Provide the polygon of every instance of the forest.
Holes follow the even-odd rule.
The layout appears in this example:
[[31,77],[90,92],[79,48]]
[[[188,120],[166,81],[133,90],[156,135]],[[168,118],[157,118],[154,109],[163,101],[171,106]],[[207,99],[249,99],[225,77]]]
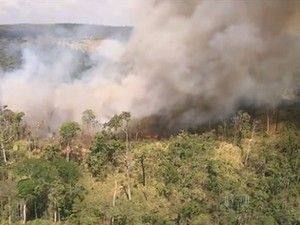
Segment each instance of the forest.
[[[81,122],[68,121],[60,125],[58,132],[46,137],[39,135],[40,124],[35,127],[29,126],[23,119],[25,114],[21,112],[14,112],[6,106],[0,106],[0,134],[1,154],[0,169],[0,224],[29,224],[34,225],[58,224],[91,225],[95,224],[112,225],[131,225],[136,224],[167,225],[253,224],[275,225],[299,224],[299,150],[300,146],[299,131],[299,111],[296,105],[272,109],[240,110],[228,118],[192,128],[162,134],[145,129],[148,120],[134,120],[129,112],[124,112],[114,115],[108,122],[101,124],[92,110],[83,111]],[[168,127],[163,127],[164,132]]]
[[55,0],[0,0],[0,225],[264,225],[300,225],[300,0],[228,0],[224,1],[202,0]]

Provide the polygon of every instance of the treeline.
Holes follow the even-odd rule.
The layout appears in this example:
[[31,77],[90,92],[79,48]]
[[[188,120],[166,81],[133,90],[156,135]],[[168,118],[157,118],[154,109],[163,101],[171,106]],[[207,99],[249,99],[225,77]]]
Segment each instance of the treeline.
[[[92,110],[83,111],[81,124],[70,120],[62,124],[57,135],[49,138],[41,138],[23,121],[24,113],[14,112],[4,106],[0,108],[0,145],[1,149],[0,170],[0,224],[66,224],[91,225],[95,224],[120,225],[145,224],[152,225],[166,225],[255,224],[299,224],[299,151],[300,147],[298,123],[293,113],[286,110],[278,111],[266,111],[258,116],[241,110],[228,119],[186,131],[182,131],[168,138],[157,139],[157,135],[147,133],[141,124],[132,120],[130,113],[124,112],[113,116],[106,124],[100,124]],[[278,120],[278,113],[285,116]]]

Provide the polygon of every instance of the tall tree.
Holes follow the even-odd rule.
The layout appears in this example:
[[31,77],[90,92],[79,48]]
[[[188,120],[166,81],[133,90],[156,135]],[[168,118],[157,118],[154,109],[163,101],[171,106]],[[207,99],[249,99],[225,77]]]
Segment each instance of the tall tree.
[[81,119],[83,127],[83,131],[90,135],[90,134],[97,125],[98,123],[95,113],[91,109],[87,109],[89,110],[85,110],[82,114],[82,118]]
[[7,108],[7,106],[0,106],[0,146],[2,154],[2,156],[4,164],[8,163],[9,158],[8,149],[12,147],[12,143],[17,139],[19,138],[22,132],[23,127],[22,122],[21,124],[24,114],[25,113],[19,112],[15,113]]
[[125,168],[127,179],[127,195],[129,200],[131,200],[131,189],[130,172],[132,164],[131,159],[130,152],[129,133],[129,122],[131,118],[131,114],[128,112],[123,112],[118,115],[114,115],[104,126],[115,131],[121,130],[125,135],[126,150],[125,153],[125,164],[126,170]]
[[72,150],[71,147],[72,142],[79,133],[81,129],[80,128],[79,124],[76,122],[66,122],[62,124],[59,131],[64,143],[66,146],[66,150],[65,148],[66,154],[66,158],[68,162],[70,159],[70,154]]

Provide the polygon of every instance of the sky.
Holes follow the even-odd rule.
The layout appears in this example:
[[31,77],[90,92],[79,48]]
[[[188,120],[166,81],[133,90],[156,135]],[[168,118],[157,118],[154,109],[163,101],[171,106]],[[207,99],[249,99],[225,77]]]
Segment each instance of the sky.
[[133,25],[133,17],[132,19],[135,3],[139,0],[0,0],[0,24],[32,23],[75,23],[94,24],[117,25]]

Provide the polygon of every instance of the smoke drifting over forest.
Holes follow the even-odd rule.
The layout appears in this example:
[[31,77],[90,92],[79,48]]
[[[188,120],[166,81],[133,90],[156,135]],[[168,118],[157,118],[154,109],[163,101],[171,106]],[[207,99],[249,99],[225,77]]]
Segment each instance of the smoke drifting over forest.
[[[140,118],[157,114],[176,122],[181,126],[204,123],[209,119],[223,118],[233,112],[241,103],[248,104],[275,106],[286,98],[293,99],[299,87],[300,65],[300,33],[298,28],[300,7],[299,1],[199,1],[195,0],[181,1],[166,0],[154,1],[145,0],[137,6],[140,16],[129,41],[120,41],[113,38],[87,44],[88,50],[83,54],[60,45],[44,47],[36,44],[47,40],[42,36],[29,44],[24,44],[22,51],[24,63],[19,70],[0,72],[0,103],[9,105],[12,109],[25,111],[28,121],[46,120],[55,128],[61,121],[70,119],[79,120],[84,109],[92,109],[103,121],[119,111],[130,111],[135,117]],[[78,71],[78,64],[83,62],[85,56],[93,63]]]

